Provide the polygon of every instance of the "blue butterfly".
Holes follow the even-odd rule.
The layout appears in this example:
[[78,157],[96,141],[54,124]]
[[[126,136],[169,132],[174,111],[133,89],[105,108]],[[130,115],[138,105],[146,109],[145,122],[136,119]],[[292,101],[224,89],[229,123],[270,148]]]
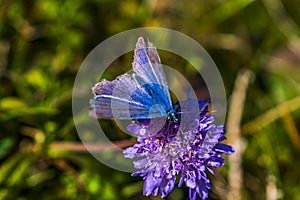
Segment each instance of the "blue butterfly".
[[133,68],[133,73],[131,74],[126,73],[117,77],[116,79],[112,81],[104,80],[96,84],[92,89],[94,96],[90,103],[92,107],[91,115],[97,118],[108,119],[112,118],[124,120],[137,119],[147,119],[159,117],[164,117],[176,123],[178,120],[175,114],[176,110],[173,105],[171,99],[167,83],[164,74],[158,52],[151,42],[148,41],[147,47],[144,40],[142,37],[138,38],[138,39],[134,53],[134,60],[132,64]]

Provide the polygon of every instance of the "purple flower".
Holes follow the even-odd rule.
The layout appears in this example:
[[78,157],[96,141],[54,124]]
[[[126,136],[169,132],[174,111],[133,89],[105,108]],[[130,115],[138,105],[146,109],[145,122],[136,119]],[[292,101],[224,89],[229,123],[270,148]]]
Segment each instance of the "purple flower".
[[[179,179],[178,184],[178,188],[185,184],[189,189],[189,199],[195,200],[198,195],[202,199],[208,198],[208,189],[210,189],[210,182],[205,171],[212,173],[211,167],[218,168],[224,164],[224,160],[220,154],[232,154],[235,150],[230,146],[219,143],[225,139],[224,134],[225,133],[223,125],[219,126],[213,124],[214,118],[208,112],[208,108],[204,101],[199,101],[199,105],[201,112],[194,115],[178,115],[177,117],[181,119],[180,123],[176,123],[169,119],[153,119],[150,124],[150,120],[139,120],[138,122],[130,124],[127,129],[136,135],[138,143],[124,150],[124,156],[131,159],[136,158],[139,160],[133,161],[134,166],[138,171],[132,174],[135,176],[142,176],[144,181],[143,195],[151,195],[156,196],[158,193],[162,198],[167,196],[173,189],[177,178]],[[162,128],[158,128],[157,124],[163,124]],[[184,117],[184,124],[182,121]]]

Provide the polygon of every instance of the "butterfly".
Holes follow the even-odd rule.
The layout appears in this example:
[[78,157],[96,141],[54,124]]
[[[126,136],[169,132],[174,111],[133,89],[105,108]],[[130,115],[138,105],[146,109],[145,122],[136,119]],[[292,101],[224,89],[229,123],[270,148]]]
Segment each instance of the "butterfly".
[[141,119],[148,119],[160,117],[164,117],[176,123],[178,119],[176,116],[176,109],[171,100],[169,90],[160,59],[160,58],[156,49],[150,41],[148,41],[147,45],[142,37],[139,37],[134,52],[134,57],[132,65],[133,69],[133,74],[126,73],[119,76],[114,80],[110,81],[106,80],[96,83],[92,89],[94,97],[90,102],[92,109],[90,114],[96,118],[105,119],[109,119],[113,118],[122,120]]

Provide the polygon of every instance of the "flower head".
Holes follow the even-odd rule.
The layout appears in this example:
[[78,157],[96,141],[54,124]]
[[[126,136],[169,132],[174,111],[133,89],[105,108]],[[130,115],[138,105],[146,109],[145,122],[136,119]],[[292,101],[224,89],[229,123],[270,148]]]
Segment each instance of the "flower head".
[[[189,196],[191,200],[195,200],[197,195],[202,199],[208,198],[208,189],[210,189],[210,182],[205,171],[213,172],[210,167],[218,168],[224,164],[224,160],[220,154],[232,154],[235,150],[230,146],[219,143],[225,139],[224,134],[225,133],[223,125],[219,126],[213,124],[214,118],[209,114],[207,104],[203,101],[199,101],[199,105],[201,112],[194,115],[190,115],[179,114],[178,118],[184,119],[184,123],[176,123],[169,119],[163,120],[164,126],[157,131],[157,124],[163,119],[154,119],[157,121],[141,120],[137,123],[130,124],[127,129],[136,135],[138,143],[124,150],[124,156],[131,159],[136,158],[139,160],[133,161],[134,166],[138,171],[133,174],[135,176],[142,176],[144,180],[143,194],[147,196],[152,195],[156,196],[158,193],[161,197],[165,197],[171,192],[174,187],[176,179],[179,178],[178,185],[180,188],[184,183],[189,189]],[[177,113],[181,113],[179,108]]]

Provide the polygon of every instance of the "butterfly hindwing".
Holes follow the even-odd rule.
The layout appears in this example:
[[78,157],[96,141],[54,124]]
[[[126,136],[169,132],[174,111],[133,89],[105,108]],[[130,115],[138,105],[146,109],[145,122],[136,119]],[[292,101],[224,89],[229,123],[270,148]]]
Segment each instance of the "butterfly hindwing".
[[[144,118],[162,117],[165,113],[164,109],[157,107],[152,108],[156,101],[153,94],[148,92],[145,88],[145,84],[142,88],[135,79],[131,75],[127,74],[123,74],[112,81],[105,80],[98,83],[93,87],[94,99],[91,100],[91,104],[93,108],[91,115],[97,118],[101,118],[108,119],[112,118],[121,119]],[[156,90],[151,88],[149,91]]]

